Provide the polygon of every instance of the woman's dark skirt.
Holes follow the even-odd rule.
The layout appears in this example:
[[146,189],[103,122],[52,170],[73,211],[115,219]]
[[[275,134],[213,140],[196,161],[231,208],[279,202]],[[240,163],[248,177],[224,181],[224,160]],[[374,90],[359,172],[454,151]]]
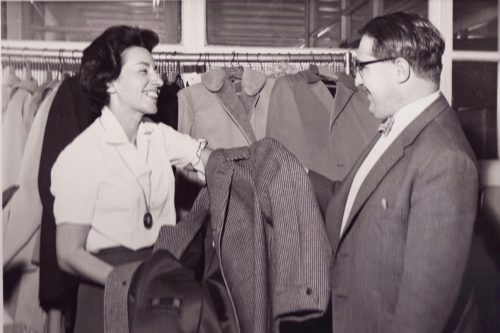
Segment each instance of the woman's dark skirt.
[[[91,282],[82,280],[79,285],[77,304],[77,312],[74,333],[104,333],[104,287]],[[121,247],[117,247],[100,251],[95,256],[113,266],[124,264],[145,259],[152,251],[151,247],[144,249],[134,251]]]

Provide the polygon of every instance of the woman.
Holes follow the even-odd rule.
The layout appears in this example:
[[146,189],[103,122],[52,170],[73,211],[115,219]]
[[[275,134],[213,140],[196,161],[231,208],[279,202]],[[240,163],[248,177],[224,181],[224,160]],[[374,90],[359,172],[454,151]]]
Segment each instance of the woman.
[[101,116],[61,152],[52,170],[51,177],[51,191],[55,197],[54,212],[57,227],[56,242],[58,261],[62,269],[81,277],[75,332],[103,332],[103,287],[108,275],[116,265],[144,258],[150,252],[162,225],[174,225],[176,220],[174,205],[174,177],[171,166],[193,168],[204,180],[204,166],[210,153],[205,140],[196,140],[165,125],[149,122],[144,116],[155,114],[159,88],[164,84],[156,72],[151,50],[159,43],[158,35],[152,31],[129,26],[115,26],[109,28],[84,50],[80,72],[80,79],[83,88],[89,96],[93,107],[102,111]]

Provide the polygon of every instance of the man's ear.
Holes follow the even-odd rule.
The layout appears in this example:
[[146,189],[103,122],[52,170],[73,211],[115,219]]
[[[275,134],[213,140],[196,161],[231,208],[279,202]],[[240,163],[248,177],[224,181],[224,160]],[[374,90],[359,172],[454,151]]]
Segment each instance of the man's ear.
[[410,78],[411,68],[410,64],[409,63],[406,59],[402,58],[397,58],[395,61],[396,66],[397,70],[397,75],[398,83],[402,83],[406,82]]

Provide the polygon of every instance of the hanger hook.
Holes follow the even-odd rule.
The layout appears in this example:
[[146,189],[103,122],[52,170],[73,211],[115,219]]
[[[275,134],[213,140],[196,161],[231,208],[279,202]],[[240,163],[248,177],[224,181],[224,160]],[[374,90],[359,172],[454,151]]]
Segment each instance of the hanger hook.
[[249,67],[250,68],[252,69],[251,62],[250,64],[248,53],[247,51],[246,56],[246,60]]
[[230,66],[232,67],[233,66],[233,62],[235,58],[236,54],[234,50],[232,53],[232,58],[230,62]]
[[258,52],[256,58],[257,56],[257,61],[260,65],[262,71],[264,71],[264,68],[260,59],[260,52]]
[[202,55],[201,51],[199,54],[199,57],[196,63],[196,65],[197,67],[201,59]]
[[204,55],[205,65],[209,68],[211,68],[211,65],[209,57],[209,53],[205,53]]

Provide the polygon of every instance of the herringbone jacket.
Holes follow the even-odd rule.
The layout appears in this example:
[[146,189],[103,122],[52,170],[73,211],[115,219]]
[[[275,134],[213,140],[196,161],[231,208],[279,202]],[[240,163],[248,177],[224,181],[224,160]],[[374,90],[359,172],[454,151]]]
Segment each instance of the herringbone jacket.
[[[263,139],[248,147],[216,150],[210,156],[206,170],[208,190],[202,190],[199,196],[209,196],[209,213],[215,248],[223,275],[239,322],[240,332],[247,333],[277,332],[280,320],[300,320],[320,316],[326,311],[330,296],[330,269],[332,254],[322,217],[309,178],[298,160],[279,143],[272,139]],[[202,226],[208,215],[200,212],[200,206],[207,200],[197,200],[188,217],[174,227],[164,227],[156,244],[177,256]],[[111,332],[122,332],[115,322],[121,316],[115,313],[119,302],[118,294],[126,288],[128,274],[123,267],[117,267],[106,282],[106,322]]]

